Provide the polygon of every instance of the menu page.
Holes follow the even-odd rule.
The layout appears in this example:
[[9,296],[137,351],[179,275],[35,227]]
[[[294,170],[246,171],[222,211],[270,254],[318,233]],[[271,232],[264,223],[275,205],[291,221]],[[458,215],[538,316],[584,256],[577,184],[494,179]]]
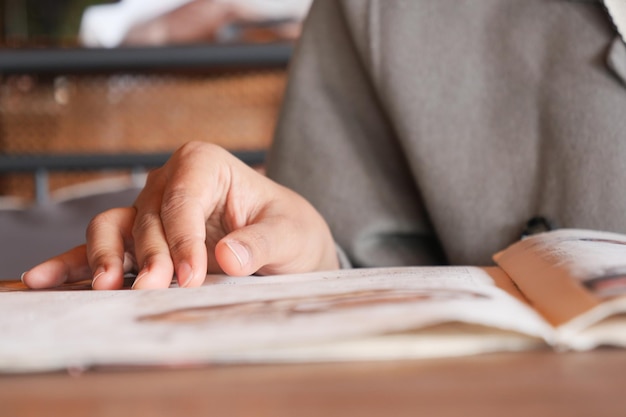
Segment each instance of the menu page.
[[580,330],[613,314],[626,313],[626,236],[607,232],[572,229],[563,229],[533,236],[520,241],[494,256],[495,261],[509,275],[532,305],[555,327],[565,327],[569,333]]
[[[358,360],[364,357],[354,354],[356,347],[361,346],[369,359],[438,356],[464,353],[460,347],[450,354],[438,344],[427,344],[425,339],[434,338],[445,341],[451,331],[433,330],[433,326],[445,323],[471,323],[486,328],[500,329],[528,335],[535,339],[551,339],[551,328],[539,315],[524,303],[497,286],[493,276],[502,281],[502,273],[497,269],[470,267],[410,267],[344,270],[294,275],[237,277],[209,276],[202,287],[190,289],[177,288],[143,291],[93,291],[89,290],[9,291],[1,293],[0,312],[0,370],[7,372],[34,371],[107,365],[182,365],[240,361],[273,361]],[[408,335],[422,347],[418,353],[405,349]],[[475,345],[467,347],[467,354],[481,349]],[[493,351],[498,345],[492,338],[488,344]],[[461,333],[453,329],[458,344]],[[366,343],[375,342],[376,350]],[[417,330],[428,329],[423,335]]]

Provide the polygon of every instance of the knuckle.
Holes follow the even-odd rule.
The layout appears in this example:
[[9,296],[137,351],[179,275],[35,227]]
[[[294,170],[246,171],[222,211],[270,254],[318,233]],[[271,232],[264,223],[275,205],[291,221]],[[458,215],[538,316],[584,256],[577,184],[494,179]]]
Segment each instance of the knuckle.
[[176,151],[174,155],[184,158],[196,156],[200,153],[220,153],[225,150],[220,146],[212,143],[200,141],[194,140],[196,141],[189,141],[184,144]]
[[117,263],[122,261],[122,259],[111,252],[108,248],[100,247],[96,247],[94,248],[90,248],[88,255],[89,260],[91,265],[109,265]]
[[172,254],[182,254],[191,251],[194,246],[201,245],[205,245],[204,237],[199,234],[181,234],[172,236],[168,236],[168,245]]
[[162,168],[157,168],[149,171],[146,177],[146,186],[150,186],[150,185],[155,183],[158,182],[162,174]]
[[200,141],[194,140],[185,143],[179,147],[175,154],[180,155],[194,154],[195,153],[200,149],[208,145]]
[[103,229],[113,225],[117,225],[117,220],[119,216],[122,209],[118,208],[113,208],[115,209],[110,209],[98,214],[92,218],[88,224],[86,231],[87,239],[90,240],[99,233]]
[[147,175],[145,184],[143,188],[137,197],[134,202],[134,206],[138,208],[148,205],[153,201],[162,187],[164,182],[164,177],[163,168],[160,168],[149,171]]
[[142,246],[141,251],[137,251],[137,265],[140,267],[156,263],[160,260],[165,256],[169,256],[167,250],[156,244],[146,244]]
[[133,224],[132,230],[132,234],[135,239],[150,230],[154,230],[156,228],[161,228],[161,220],[159,214],[150,210],[149,212],[145,212],[138,215]]
[[199,141],[191,141],[184,144],[176,150],[168,162],[168,169],[177,168],[188,165],[194,162],[200,161],[200,163],[206,163],[206,161],[211,161],[213,165],[218,164],[222,161],[226,160],[231,154],[229,152],[219,145],[211,143]]
[[193,200],[184,186],[180,185],[176,185],[170,189],[167,195],[163,199],[161,206],[161,218],[166,221],[169,218],[175,218]]

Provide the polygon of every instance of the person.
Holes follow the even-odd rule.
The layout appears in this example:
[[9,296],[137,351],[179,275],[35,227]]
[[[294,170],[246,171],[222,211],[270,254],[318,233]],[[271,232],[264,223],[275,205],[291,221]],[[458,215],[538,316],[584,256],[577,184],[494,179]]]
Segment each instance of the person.
[[23,275],[24,283],[36,289],[93,276],[94,289],[120,288],[123,270],[138,269],[134,288],[166,288],[175,274],[181,287],[201,286],[207,271],[234,275],[291,273],[347,267],[448,264],[490,264],[492,254],[518,239],[528,219],[541,215],[559,226],[626,232],[626,193],[622,192],[626,174],[626,48],[600,1],[506,0],[464,1],[456,0],[358,1],[315,0],[291,65],[289,83],[275,140],[268,159],[267,178],[253,172],[225,151],[209,144],[190,143],[180,148],[164,166],[152,173],[134,206],[112,210],[95,217],[88,229],[86,244],[40,264]]
[[142,0],[122,0],[112,4],[95,5],[86,8],[81,19],[79,38],[81,44],[88,47],[155,46],[209,42],[239,42],[246,39],[255,41],[268,40],[292,40],[299,35],[301,21],[309,8],[311,0],[153,0],[148,4]]

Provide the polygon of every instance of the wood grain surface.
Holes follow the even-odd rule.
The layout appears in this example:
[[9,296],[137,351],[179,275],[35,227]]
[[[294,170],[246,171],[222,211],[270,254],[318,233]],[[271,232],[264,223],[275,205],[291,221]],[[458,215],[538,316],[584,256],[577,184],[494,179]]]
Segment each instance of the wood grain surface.
[[0,376],[0,416],[187,416],[191,415],[218,416],[468,416],[569,416],[626,416],[626,352],[617,350],[600,350],[587,353],[557,353],[549,351],[497,354],[436,360],[338,364],[210,366],[192,369],[103,369],[84,372]]

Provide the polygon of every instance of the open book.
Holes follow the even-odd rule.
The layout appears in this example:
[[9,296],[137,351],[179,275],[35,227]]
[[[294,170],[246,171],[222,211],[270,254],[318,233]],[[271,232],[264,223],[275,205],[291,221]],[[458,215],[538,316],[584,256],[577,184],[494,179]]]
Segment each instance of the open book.
[[471,354],[505,350],[523,350],[551,346],[557,349],[587,350],[601,345],[626,346],[626,236],[612,233],[566,229],[530,237],[493,256],[498,267],[406,267],[346,270],[294,275],[241,277],[209,276],[202,288],[141,291],[93,291],[62,288],[52,291],[31,291],[5,285],[0,297],[0,372],[21,372],[108,365],[184,365],[218,363],[359,360],[417,358]]

